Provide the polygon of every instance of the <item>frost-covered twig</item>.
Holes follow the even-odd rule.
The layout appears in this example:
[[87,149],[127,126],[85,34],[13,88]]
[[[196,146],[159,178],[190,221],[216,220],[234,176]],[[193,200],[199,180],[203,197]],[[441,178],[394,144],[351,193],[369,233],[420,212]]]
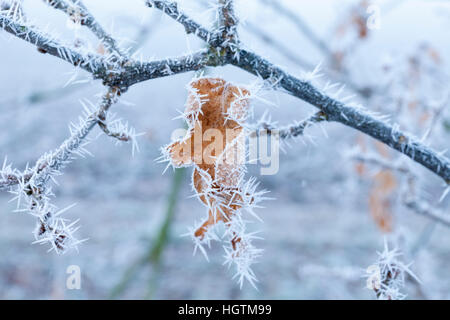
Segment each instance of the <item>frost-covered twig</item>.
[[260,122],[252,133],[257,136],[264,134],[271,135],[275,130],[281,139],[295,138],[304,134],[305,129],[315,124],[320,122],[327,121],[326,116],[323,112],[318,112],[301,121],[287,126],[281,127],[277,127],[269,122],[264,121]]
[[[328,121],[335,121],[358,130],[382,142],[424,166],[442,178],[450,185],[450,160],[422,143],[410,134],[403,132],[396,126],[390,124],[361,107],[352,105],[346,104],[329,96],[311,84],[309,80],[302,80],[294,76],[255,53],[246,49],[240,48],[230,54],[222,54],[216,59],[221,59],[223,64],[231,64],[264,79],[272,79],[284,90],[318,108],[326,114]],[[189,28],[193,27],[200,28],[196,34],[211,45],[215,44],[209,40],[212,34],[184,14],[178,11],[177,3],[166,1],[147,0],[147,4],[162,10],[171,17]]]
[[70,18],[75,23],[85,26],[91,30],[112,54],[117,53],[121,58],[125,58],[126,56],[119,47],[116,40],[108,33],[102,27],[95,18],[88,10],[81,0],[69,0],[70,3],[64,0],[42,0],[47,4],[66,13]]
[[11,168],[11,166],[6,164],[6,158],[3,167],[0,171],[0,190],[8,190],[22,182],[27,182],[31,179],[32,174],[29,173],[24,175],[16,169]]
[[[40,157],[32,168],[28,168],[21,172],[12,169],[5,163],[1,172],[1,176],[7,183],[6,187],[14,194],[18,204],[19,211],[27,212],[39,219],[35,233],[36,243],[42,244],[49,243],[52,249],[58,253],[62,253],[71,248],[76,248],[81,241],[77,240],[73,235],[78,228],[74,225],[78,222],[67,223],[67,220],[60,217],[60,215],[71,207],[58,211],[56,207],[50,203],[50,199],[53,195],[49,181],[61,174],[61,170],[71,161],[76,154],[83,156],[87,151],[83,148],[87,142],[87,136],[108,110],[113,103],[117,100],[117,89],[110,87],[103,97],[98,108],[88,113],[81,119],[79,125],[72,125],[70,129],[71,135],[55,151],[47,153]],[[12,189],[13,185],[16,185],[16,189]]]
[[307,61],[301,57],[297,53],[292,51],[288,46],[283,43],[277,38],[272,36],[265,32],[257,25],[247,20],[246,25],[246,30],[250,32],[259,38],[265,43],[272,48],[276,49],[280,53],[286,58],[299,66],[305,70],[312,70],[315,66],[311,62]]
[[120,87],[122,91],[134,84],[151,79],[173,75],[179,73],[198,70],[205,66],[216,66],[221,62],[214,59],[216,57],[210,54],[207,50],[200,50],[196,52],[178,57],[170,58],[147,62],[129,60],[122,65],[117,65],[117,63],[97,54],[91,53],[83,54],[79,52],[74,48],[62,44],[50,35],[46,34],[27,24],[22,21],[17,21],[7,16],[0,13],[0,27],[6,31],[36,46],[40,52],[49,54],[62,59],[93,74],[94,78],[102,79],[105,85]]
[[413,175],[411,171],[406,167],[394,162],[385,159],[376,154],[362,154],[357,151],[355,151],[351,156],[352,159],[359,162],[374,164],[384,169],[395,171],[405,174],[409,175]]
[[235,46],[238,40],[237,29],[237,25],[238,21],[236,16],[234,12],[234,6],[233,0],[218,0],[218,5],[219,23],[218,32],[221,33],[221,37],[224,41],[222,43],[222,47],[229,46]]
[[254,53],[246,50],[241,50],[239,62],[236,60],[232,61],[233,64],[256,75],[260,75],[265,79],[273,78],[278,79],[281,87],[293,95],[315,106],[324,112],[327,116],[328,121],[335,121],[358,130],[382,142],[396,150],[406,155],[413,160],[421,164],[445,180],[446,183],[450,183],[450,161],[442,155],[428,147],[409,134],[401,131],[395,126],[391,125],[360,107],[349,105],[334,99],[328,96],[314,86],[308,81],[304,81],[293,76]]
[[109,110],[110,106],[117,101],[117,89],[109,88],[107,92],[103,95],[102,100],[98,108],[81,120],[79,125],[72,125],[71,130],[71,136],[61,144],[61,146],[53,152],[45,155],[39,159],[35,166],[35,172],[32,178],[33,186],[39,189],[44,187],[51,177],[59,172],[71,158],[74,153],[82,152],[83,143],[89,133],[96,125],[102,121],[101,119],[105,117],[105,113]]
[[128,87],[143,81],[164,77],[186,72],[197,71],[207,66],[217,66],[220,62],[214,60],[214,56],[209,53],[208,50],[203,49],[195,52],[177,57],[147,62],[130,62],[124,65],[123,73],[118,75],[110,80],[110,84],[122,87]]
[[374,164],[384,169],[396,171],[406,176],[408,181],[408,187],[403,194],[403,204],[413,212],[431,219],[444,225],[450,227],[450,216],[447,215],[434,208],[424,200],[417,197],[414,189],[415,185],[416,175],[408,168],[398,163],[394,163],[391,161],[386,160],[374,154],[364,155],[356,153],[351,157],[355,160],[361,162]]
[[265,4],[271,6],[275,11],[275,12],[279,13],[283,15],[293,23],[304,35],[315,45],[328,57],[333,57],[331,50],[325,42],[317,35],[315,33],[303,20],[300,16],[295,14],[292,10],[283,6],[281,1],[275,0],[260,0]]
[[48,54],[60,58],[93,74],[99,78],[106,78],[105,74],[106,74],[108,64],[102,56],[91,53],[85,55],[68,46],[66,46],[61,43],[52,36],[42,32],[36,28],[29,25],[23,21],[13,19],[1,13],[0,14],[0,27],[9,33],[36,46],[41,53]]
[[449,227],[450,227],[450,216],[434,208],[428,203],[424,200],[411,197],[407,197],[404,201],[405,205],[414,212],[424,216]]
[[367,288],[373,290],[376,294],[377,298],[381,300],[401,300],[407,297],[401,291],[405,284],[405,277],[409,276],[416,281],[420,282],[419,280],[409,268],[411,264],[406,265],[398,259],[402,254],[397,248],[389,249],[386,238],[384,244],[384,249],[382,252],[378,252],[378,259],[376,263],[368,267],[366,271],[367,273]]
[[[299,53],[294,52],[294,51],[275,37],[271,36],[263,31],[260,27],[248,21],[246,23],[246,30],[249,31],[258,37],[272,48],[277,50],[281,54],[289,60],[296,64],[305,70],[312,70],[316,67],[312,63],[302,58]],[[373,91],[371,88],[364,86],[360,86],[353,82],[348,75],[341,73],[331,69],[323,70],[329,78],[340,83],[345,83],[347,88],[351,89],[353,91],[363,98],[368,98],[372,95]]]
[[194,34],[204,41],[211,44],[213,40],[216,39],[215,34],[209,31],[183,13],[178,10],[178,7],[176,2],[167,1],[163,0],[162,1],[154,0],[147,0],[146,2],[147,6],[156,8],[162,11],[169,16],[184,26],[185,30],[187,34]]

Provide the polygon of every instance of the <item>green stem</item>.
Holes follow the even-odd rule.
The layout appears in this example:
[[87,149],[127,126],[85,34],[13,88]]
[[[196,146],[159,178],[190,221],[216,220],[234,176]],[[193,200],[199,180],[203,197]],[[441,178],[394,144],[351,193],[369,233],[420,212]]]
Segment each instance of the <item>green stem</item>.
[[[174,171],[171,191],[168,198],[165,218],[160,228],[155,241],[150,245],[146,254],[130,266],[125,272],[121,280],[113,289],[109,297],[111,299],[115,299],[122,294],[128,285],[134,278],[141,268],[148,264],[152,264],[154,267],[154,274],[152,279],[156,279],[155,275],[158,271],[161,260],[162,254],[168,242],[170,234],[170,227],[173,221],[178,197],[183,182],[186,169],[184,168],[179,168]],[[146,296],[151,297],[155,287],[154,283],[157,282],[152,280],[148,295]]]

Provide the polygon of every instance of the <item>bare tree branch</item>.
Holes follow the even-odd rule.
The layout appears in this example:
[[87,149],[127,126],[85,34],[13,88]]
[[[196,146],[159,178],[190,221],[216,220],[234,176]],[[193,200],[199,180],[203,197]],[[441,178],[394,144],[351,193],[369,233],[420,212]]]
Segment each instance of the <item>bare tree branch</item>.
[[[328,96],[316,88],[309,82],[297,78],[253,52],[240,48],[235,56],[226,55],[220,56],[225,60],[224,64],[231,64],[249,72],[264,79],[276,79],[281,87],[291,94],[305,101],[318,108],[326,114],[328,121],[335,121],[358,130],[384,143],[394,149],[404,154],[416,162],[421,164],[442,178],[450,185],[450,162],[447,158],[426,146],[410,135],[401,131],[397,128],[375,117],[361,108],[357,108],[343,103]],[[172,2],[165,1],[147,0],[148,5],[153,5],[184,25],[200,26],[184,14],[178,11],[177,5]],[[203,29],[202,34],[209,32]]]
[[82,54],[67,46],[65,46],[49,35],[43,33],[25,24],[15,20],[0,13],[0,27],[4,29],[7,32],[36,46],[41,53],[46,53],[64,60],[89,72],[99,78],[106,78],[105,74],[109,64],[102,56],[90,53],[86,55]]
[[356,161],[361,162],[372,164],[374,164],[384,169],[395,171],[396,171],[403,174],[412,175],[412,173],[409,169],[405,167],[387,160],[375,154],[365,154],[363,155],[359,153],[352,155],[352,159]]
[[[38,219],[37,227],[35,231],[36,244],[50,243],[52,250],[61,253],[70,248],[76,248],[80,241],[73,236],[78,227],[74,227],[77,221],[67,224],[67,220],[58,216],[73,206],[57,211],[55,206],[50,203],[50,199],[53,194],[48,182],[56,176],[61,174],[61,170],[71,161],[75,154],[82,155],[87,152],[84,147],[88,135],[96,125],[100,123],[113,103],[117,102],[117,96],[119,92],[117,88],[108,88],[107,92],[103,95],[100,105],[93,110],[86,110],[86,114],[77,125],[72,124],[70,135],[57,149],[40,157],[32,168],[28,168],[22,173],[6,165],[6,159],[0,174],[0,188],[10,189],[12,193],[16,194],[15,198],[18,202],[18,208],[25,199],[25,204],[20,211],[25,211]],[[11,187],[17,184],[17,188],[13,191]]]
[[85,119],[78,126],[74,126],[70,137],[61,144],[60,147],[53,152],[42,157],[37,162],[33,171],[35,172],[31,178],[33,184],[33,188],[44,188],[51,176],[60,171],[70,159],[74,153],[82,147],[84,141],[93,128],[105,118],[107,112],[113,103],[117,102],[117,89],[109,88],[103,96],[98,109],[87,115]]
[[107,60],[102,56],[91,53],[84,55],[69,47],[63,45],[51,37],[26,25],[0,14],[0,26],[6,31],[32,44],[37,46],[40,52],[49,54],[64,60],[93,74],[94,78],[98,78],[102,79],[105,85],[114,86],[119,86],[123,92],[130,86],[146,80],[168,76],[179,73],[198,70],[207,65],[216,66],[222,61],[214,60],[214,55],[210,55],[207,50],[203,50],[190,54],[175,58],[169,58],[161,60],[149,62],[142,62],[130,60],[126,62],[123,66],[119,66],[115,63]]
[[283,6],[280,1],[274,0],[261,0],[264,4],[269,5],[277,12],[280,13],[286,17],[301,30],[304,35],[313,43],[328,57],[333,57],[332,52],[325,42],[318,36],[315,33],[303,20],[300,16],[296,15],[293,11]]
[[414,212],[421,215],[434,220],[449,227],[450,227],[450,216],[431,207],[431,205],[423,200],[419,200],[410,198],[404,201],[406,206]]
[[282,139],[294,138],[303,135],[305,130],[315,124],[322,122],[327,121],[326,115],[320,111],[316,113],[301,121],[287,126],[281,127],[277,127],[268,122],[263,121],[257,125],[257,128],[251,133],[257,137],[264,134],[271,135],[275,133]]
[[0,178],[1,176],[0,183],[0,190],[7,190],[14,186],[22,182],[20,181],[27,182],[28,182],[32,175],[31,174],[21,175],[3,172],[3,171],[4,170],[0,171]]
[[351,157],[357,161],[376,165],[384,169],[395,171],[405,176],[407,180],[407,187],[404,191],[402,197],[402,201],[406,207],[415,213],[429,218],[450,228],[450,216],[432,208],[430,204],[424,200],[417,197],[415,188],[417,177],[410,169],[397,163],[393,163],[374,154],[368,155],[355,154]]
[[[130,62],[125,66],[125,70],[117,74],[107,73],[102,58],[93,56],[87,58],[72,50],[62,46],[57,42],[13,21],[6,17],[0,15],[0,22],[5,30],[38,46],[53,55],[81,66],[104,80],[105,84],[122,87],[125,91],[130,85],[150,79],[166,76],[177,73],[197,70],[206,65],[220,65],[231,64],[265,79],[277,79],[281,87],[291,94],[315,106],[326,114],[328,121],[336,121],[365,133],[413,159],[444,179],[446,183],[450,183],[450,163],[448,159],[429,148],[411,136],[386,123],[360,108],[347,105],[326,95],[307,81],[296,78],[255,53],[241,48],[231,54],[209,50],[209,55],[203,51],[176,59],[170,59],[146,63]],[[146,5],[158,8],[183,25],[187,31],[193,33],[208,43],[214,48],[214,44],[220,43],[221,35],[217,35],[207,30],[186,15],[178,11],[176,3],[165,1],[148,0]]]
[[219,14],[219,31],[221,34],[221,38],[228,44],[222,43],[222,46],[234,44],[238,41],[237,36],[237,25],[238,21],[235,15],[233,4],[234,6],[233,0],[218,0],[219,10],[218,8]]
[[222,62],[218,60],[207,50],[203,49],[194,53],[172,58],[168,58],[161,60],[149,62],[131,62],[124,65],[123,72],[108,80],[110,85],[122,87],[128,87],[140,82],[152,79],[164,77],[186,72],[199,70],[206,66],[217,66]]
[[[269,35],[262,30],[256,25],[250,22],[246,22],[246,30],[251,32],[273,48],[274,48],[285,57],[294,63],[307,70],[311,70],[315,68],[313,64],[303,59],[280,41]],[[327,75],[328,76],[335,81],[341,82],[346,84],[346,86],[362,97],[367,98],[371,96],[373,92],[371,88],[359,86],[350,79],[346,74],[342,74],[336,71],[331,69],[332,70],[325,70]]]
[[118,45],[116,40],[112,36],[106,32],[103,28],[87,9],[81,0],[69,0],[72,2],[70,4],[63,0],[42,0],[47,4],[66,13],[74,22],[79,24],[85,26],[90,29],[112,54],[114,52],[123,58],[127,56],[121,51]]
[[154,7],[162,11],[169,16],[184,26],[185,30],[187,34],[195,34],[195,35],[209,44],[213,44],[213,40],[217,40],[217,36],[213,33],[209,31],[193,20],[186,15],[180,12],[176,2],[164,1],[151,0],[147,0],[146,5],[150,7]]

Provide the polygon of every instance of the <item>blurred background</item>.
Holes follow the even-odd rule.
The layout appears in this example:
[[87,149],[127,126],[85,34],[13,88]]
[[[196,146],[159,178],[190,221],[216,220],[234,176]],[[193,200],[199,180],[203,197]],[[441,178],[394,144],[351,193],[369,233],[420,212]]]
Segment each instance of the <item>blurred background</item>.
[[[254,269],[259,281],[257,291],[246,282],[242,290],[232,277],[235,271],[222,265],[224,252],[220,244],[213,244],[208,250],[209,262],[199,253],[193,255],[194,245],[189,237],[181,237],[207,213],[190,188],[191,168],[163,173],[165,165],[156,161],[161,147],[169,142],[172,131],[185,125],[177,118],[187,96],[186,85],[195,74],[188,73],[139,83],[128,90],[111,111],[145,134],[139,137],[140,152],[132,156],[130,145],[116,145],[115,141],[100,135],[87,148],[94,156],[76,160],[66,168],[54,188],[56,205],[61,208],[77,203],[65,216],[73,220],[80,218],[79,238],[89,238],[78,250],[61,255],[47,252],[47,246],[32,245],[35,220],[25,213],[16,213],[11,194],[0,193],[0,299],[373,299],[376,295],[365,287],[365,269],[375,262],[386,236],[402,250],[404,263],[414,261],[411,268],[422,281],[422,285],[407,279],[404,291],[412,299],[450,299],[450,230],[406,208],[402,202],[405,179],[402,175],[373,164],[354,161],[352,154],[375,154],[391,163],[401,163],[418,176],[420,194],[438,210],[448,214],[450,197],[439,201],[445,189],[441,180],[420,166],[353,130],[336,123],[325,123],[307,130],[307,136],[289,141],[280,157],[280,167],[277,175],[261,176],[258,166],[250,164],[248,176],[256,177],[272,199],[256,212],[265,222],[251,225],[264,239],[255,243],[265,251]],[[340,96],[391,117],[390,121],[419,137],[426,135],[426,143],[440,151],[450,147],[449,78],[450,47],[446,36],[450,26],[450,1],[388,0],[384,1],[336,0],[307,1],[236,0],[236,11],[241,21],[239,28],[240,38],[245,45],[300,77],[320,64],[322,77],[315,80],[315,85],[325,88],[326,82],[347,84]],[[56,58],[41,54],[30,44],[0,31],[0,158],[6,157],[20,170],[33,163],[44,153],[57,147],[69,135],[68,124],[76,121],[83,109],[80,100],[86,99],[95,102],[102,89],[100,81],[87,81],[89,75]],[[148,60],[180,55],[204,46],[195,36],[186,36],[183,27],[155,9],[148,8],[139,0],[85,0],[86,5],[108,31],[118,38],[123,47],[132,47],[136,57]],[[24,0],[24,9],[28,19],[66,42],[98,50],[98,43],[87,30],[74,26],[64,14],[49,7],[42,1]],[[314,111],[313,107],[284,93],[267,90],[259,94],[270,103],[254,100],[254,123],[266,112],[281,125],[304,119]],[[180,7],[205,26],[212,26],[215,18],[212,0],[178,1]],[[234,67],[222,67],[204,71],[237,83],[252,84],[256,78]],[[69,265],[78,265],[82,273],[82,290],[66,289],[67,269]],[[91,136],[95,138],[100,132],[97,127]]]

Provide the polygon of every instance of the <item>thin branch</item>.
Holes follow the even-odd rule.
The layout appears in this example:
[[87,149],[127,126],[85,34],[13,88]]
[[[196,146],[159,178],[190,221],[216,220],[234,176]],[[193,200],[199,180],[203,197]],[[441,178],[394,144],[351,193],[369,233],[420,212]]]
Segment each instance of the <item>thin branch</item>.
[[103,96],[100,104],[97,110],[94,111],[83,119],[79,126],[72,126],[75,128],[71,132],[71,136],[62,143],[58,149],[51,153],[40,158],[37,162],[34,168],[34,173],[31,179],[33,184],[33,188],[44,188],[52,176],[60,171],[70,159],[74,153],[79,151],[84,141],[93,128],[100,122],[102,117],[104,118],[111,105],[117,101],[117,93],[116,89],[109,88]]
[[86,117],[80,120],[79,125],[72,125],[70,137],[65,140],[55,151],[47,153],[40,157],[32,168],[27,168],[21,176],[15,174],[18,170],[13,170],[4,163],[1,176],[5,178],[4,172],[13,174],[9,177],[9,184],[5,187],[10,188],[13,184],[17,185],[17,189],[10,191],[16,195],[19,207],[24,199],[26,205],[19,211],[23,211],[27,212],[38,219],[37,227],[35,233],[36,243],[44,244],[48,242],[51,246],[51,250],[61,253],[70,248],[76,248],[82,241],[75,239],[74,234],[79,227],[75,227],[77,221],[67,224],[67,220],[59,217],[64,212],[73,206],[57,211],[55,206],[50,203],[50,199],[53,195],[48,182],[56,176],[61,174],[61,170],[69,163],[75,154],[83,155],[83,153],[87,152],[84,148],[87,136],[109,109],[112,104],[117,100],[117,88],[108,88],[108,90],[104,95],[99,106],[96,110],[87,112]]
[[32,176],[32,174],[28,174],[22,175],[19,174],[5,173],[2,171],[0,171],[0,178],[1,176],[0,183],[0,190],[7,190],[14,186],[18,185],[22,182],[28,182]]
[[54,173],[59,171],[71,157],[74,152],[80,152],[78,150],[89,133],[93,129],[96,124],[101,123],[101,118],[104,118],[106,113],[110,107],[116,100],[116,90],[109,88],[106,94],[103,96],[101,104],[97,110],[86,116],[78,127],[74,125],[71,131],[71,136],[62,143],[59,148],[53,152],[43,155],[36,163],[33,170],[23,174],[17,173],[17,170],[6,170],[4,169],[0,171],[0,190],[7,189],[20,184],[28,184],[32,179],[33,188],[43,188]]
[[414,212],[434,220],[449,227],[450,227],[450,216],[431,207],[431,205],[423,200],[419,200],[410,198],[411,199],[405,199],[404,204],[410,209]]
[[0,26],[6,31],[38,47],[40,52],[49,54],[62,59],[93,74],[95,78],[99,78],[103,80],[104,84],[110,86],[119,86],[123,91],[130,86],[146,80],[163,77],[179,73],[198,70],[207,65],[214,66],[218,65],[221,61],[215,61],[213,56],[209,55],[207,50],[201,50],[192,54],[184,55],[180,57],[147,62],[139,62],[130,60],[118,71],[114,64],[106,60],[102,56],[91,53],[84,55],[70,48],[63,45],[51,37],[24,24],[15,21],[10,18],[0,14]]
[[72,0],[70,4],[63,0],[42,0],[47,4],[54,8],[62,11],[68,15],[74,22],[79,24],[85,26],[90,29],[95,36],[100,40],[111,53],[116,53],[122,58],[126,57],[119,47],[116,40],[108,33],[107,33],[94,17],[88,10],[81,0]]
[[[51,54],[72,62],[75,66],[79,64],[86,69],[104,79],[105,83],[126,88],[131,85],[146,80],[183,72],[197,70],[206,65],[219,65],[232,64],[238,67],[264,79],[276,79],[281,87],[291,94],[315,106],[326,114],[328,121],[336,121],[365,133],[413,159],[444,179],[446,183],[450,183],[450,163],[448,159],[429,148],[409,135],[373,116],[362,109],[347,105],[326,95],[307,81],[301,80],[291,75],[253,52],[241,48],[235,55],[221,54],[214,55],[201,52],[176,59],[170,59],[146,63],[130,62],[123,72],[120,72],[116,75],[106,74],[103,59],[92,57],[87,59],[71,49],[63,47],[52,39],[46,38],[25,26],[19,24],[4,16],[0,16],[0,23],[6,31],[37,45]],[[176,3],[167,1],[147,0],[147,6],[158,8],[183,25],[187,32],[193,33],[211,45],[220,43],[221,37],[207,30],[186,15],[178,11]]]
[[[416,162],[421,164],[442,178],[450,185],[450,162],[447,158],[428,147],[410,135],[401,131],[395,126],[390,125],[370,114],[363,109],[348,105],[325,94],[315,87],[308,81],[298,79],[255,53],[245,49],[240,49],[233,55],[221,55],[222,64],[231,64],[265,80],[272,79],[281,87],[291,94],[316,107],[326,114],[328,121],[339,122],[362,132],[384,143],[394,149],[404,154]],[[194,26],[200,28],[197,23],[179,11],[176,3],[167,1],[146,0],[149,6],[154,6],[161,10],[177,21],[185,26]],[[202,28],[200,39],[211,39],[211,33]]]
[[[170,229],[173,222],[176,211],[177,202],[184,178],[186,168],[177,168],[174,172],[171,190],[167,200],[167,205],[164,220],[159,229],[158,234],[154,240],[149,244],[148,249],[145,254],[127,268],[120,281],[112,290],[109,299],[115,299],[119,297],[134,278],[140,269],[147,264],[152,264],[154,267],[154,274],[152,278],[155,279],[164,249],[169,241],[170,235]],[[153,293],[153,288],[149,287],[149,295]]]
[[301,17],[297,15],[291,10],[285,7],[281,4],[279,0],[260,0],[265,4],[269,5],[277,12],[283,15],[287,18],[300,29],[303,34],[313,43],[328,57],[333,57],[332,51],[322,39],[314,33],[314,31],[305,23]]
[[219,65],[220,61],[215,61],[214,56],[209,53],[208,50],[203,49],[193,53],[177,57],[148,62],[137,62],[127,63],[124,67],[123,73],[110,80],[112,85],[123,87],[128,87],[140,82],[152,79],[164,77],[186,72],[196,71],[206,66],[215,66]]
[[154,7],[162,11],[169,16],[184,26],[185,30],[187,34],[194,34],[201,39],[210,44],[216,39],[216,35],[206,29],[183,13],[178,10],[178,6],[176,2],[172,2],[163,0],[162,1],[152,0],[147,0],[145,4],[149,7]]
[[269,123],[264,121],[258,125],[256,130],[252,134],[259,136],[263,134],[271,135],[274,133],[278,134],[281,139],[294,138],[303,135],[305,130],[313,125],[327,120],[326,115],[322,112],[317,112],[311,116],[297,123],[283,127],[276,127]]
[[80,53],[67,46],[65,46],[51,36],[31,27],[20,21],[15,20],[0,13],[0,27],[11,34],[36,46],[41,53],[52,55],[68,62],[75,66],[78,66],[91,73],[99,78],[106,78],[106,72],[109,65],[102,56],[90,53],[86,55]]
[[[315,65],[307,61],[302,59],[297,53],[293,52],[290,48],[274,37],[273,37],[266,33],[256,25],[252,23],[247,21],[246,24],[246,30],[249,31],[260,38],[264,42],[272,47],[270,48],[275,48],[281,54],[286,58],[306,70],[311,70],[315,68]],[[327,69],[329,70],[325,70],[328,76],[335,81],[341,82],[346,84],[346,86],[362,97],[368,99],[373,93],[373,89],[366,87],[361,87],[355,84],[347,75],[343,74],[331,69]]]
[[394,126],[388,124],[372,115],[363,109],[354,107],[343,103],[328,96],[313,86],[310,82],[298,79],[254,53],[246,50],[240,50],[240,59],[231,61],[232,64],[264,79],[278,79],[281,87],[291,94],[305,101],[318,108],[326,114],[328,121],[332,121],[339,122],[362,132],[384,143],[394,149],[404,154],[416,162],[421,164],[445,180],[446,184],[450,184],[450,162],[447,158],[433,150],[406,133],[401,131]]
[[408,183],[408,188],[404,191],[402,196],[404,205],[415,213],[426,217],[450,227],[450,216],[443,213],[432,208],[430,204],[423,199],[419,199],[416,195],[415,188],[417,177],[411,170],[399,164],[393,163],[376,155],[366,155],[356,154],[351,157],[357,161],[376,165],[384,169],[396,171],[406,176]]
[[232,44],[236,44],[238,40],[237,29],[237,25],[238,21],[235,15],[234,10],[234,5],[233,0],[218,0],[218,4],[219,6],[218,10],[219,16],[219,31],[222,35],[223,40],[222,47],[225,44],[231,45]]
[[413,174],[407,167],[401,166],[401,165],[385,159],[376,154],[364,154],[364,155],[358,152],[351,156],[352,159],[359,162],[362,162],[376,165],[384,169],[389,170],[396,171],[400,173],[405,174],[412,176]]
[[281,53],[284,57],[303,68],[303,69],[308,70],[314,69],[314,65],[308,61],[302,59],[297,53],[293,52],[290,48],[274,37],[271,36],[256,25],[251,22],[247,21],[246,24],[246,30],[249,31],[259,38],[265,43],[270,46],[277,49],[279,53]]

